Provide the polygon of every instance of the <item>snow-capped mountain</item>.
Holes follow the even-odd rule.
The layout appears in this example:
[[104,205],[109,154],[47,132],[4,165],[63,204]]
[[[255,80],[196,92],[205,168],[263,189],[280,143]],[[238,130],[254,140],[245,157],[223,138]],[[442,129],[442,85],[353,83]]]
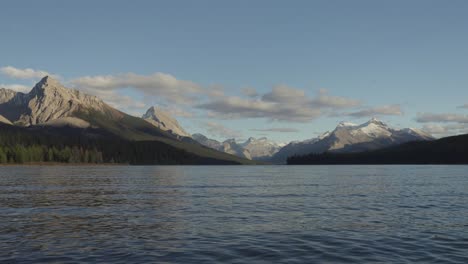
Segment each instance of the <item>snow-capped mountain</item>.
[[192,138],[201,144],[211,148],[231,154],[249,159],[258,160],[262,160],[266,159],[270,157],[282,148],[275,142],[271,141],[264,137],[262,138],[256,139],[252,137],[242,143],[237,143],[235,139],[229,139],[222,142],[212,139],[210,139],[205,136],[201,134],[193,134]]
[[221,149],[218,150],[241,157],[246,158],[251,160],[252,158],[251,154],[250,154],[249,150],[246,149],[241,146],[243,145],[238,144],[235,139],[228,139],[223,142],[222,143]]
[[216,140],[208,138],[200,133],[192,134],[192,138],[200,144],[213,149],[245,158],[249,159],[253,159],[252,158],[248,150],[245,149],[240,145],[236,143],[235,139],[228,139],[222,142],[220,142]]
[[257,139],[250,137],[248,140],[241,144],[240,145],[243,149],[248,150],[252,159],[264,159],[270,157],[280,150],[281,147],[276,143],[267,139],[268,138],[264,137]]
[[299,142],[292,142],[284,147],[272,157],[272,162],[284,163],[289,156],[313,153],[320,153],[329,151],[344,152],[351,152],[371,150],[412,141],[433,140],[432,136],[419,130],[410,128],[400,129],[392,128],[380,120],[374,118],[360,125],[347,122],[340,122],[332,132],[327,132],[316,138],[311,139]]
[[146,121],[164,131],[167,131],[175,135],[185,137],[191,137],[191,135],[184,130],[180,125],[177,120],[168,113],[159,108],[152,106],[146,112],[142,117]]

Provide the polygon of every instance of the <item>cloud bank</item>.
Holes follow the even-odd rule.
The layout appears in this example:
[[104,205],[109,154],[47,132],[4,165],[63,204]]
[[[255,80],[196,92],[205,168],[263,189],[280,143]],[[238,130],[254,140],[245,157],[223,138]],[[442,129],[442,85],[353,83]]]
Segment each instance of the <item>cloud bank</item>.
[[180,80],[169,74],[157,72],[149,75],[139,75],[134,73],[130,73],[115,75],[109,75],[87,76],[74,79],[69,82],[72,86],[90,90],[116,90],[130,88],[142,92],[146,95],[164,97],[168,102],[186,105],[192,104],[197,100],[195,95],[203,93],[203,89],[197,84],[193,82],[184,80]]
[[416,116],[416,121],[422,123],[434,122],[441,123],[455,122],[456,123],[468,123],[468,115],[455,114],[449,113],[438,114],[428,113],[419,113],[417,117]]
[[295,133],[299,132],[299,130],[294,128],[268,128],[264,129],[250,129],[250,131],[263,132],[271,132],[288,133]]
[[43,70],[37,70],[29,68],[22,69],[13,67],[14,66],[6,66],[0,68],[0,72],[4,75],[10,78],[17,79],[40,79],[46,76],[50,76],[56,78],[61,78],[57,75],[55,75]]
[[359,106],[360,102],[354,99],[329,95],[327,90],[322,89],[315,97],[311,98],[302,90],[284,85],[274,86],[271,91],[264,94],[258,98],[244,98],[237,96],[227,96],[212,98],[207,102],[197,105],[198,108],[210,111],[210,115],[214,117],[229,119],[254,118],[264,118],[275,121],[294,122],[306,122],[320,117],[323,112],[335,109],[352,108]]
[[210,135],[222,138],[237,138],[242,137],[242,133],[239,131],[231,129],[226,127],[221,124],[209,121],[204,123],[205,127],[207,131]]
[[364,117],[368,117],[386,115],[391,115],[398,116],[403,115],[403,112],[400,105],[385,105],[387,106],[375,107],[366,109],[354,112],[349,113],[346,115],[353,117],[359,117],[357,118]]

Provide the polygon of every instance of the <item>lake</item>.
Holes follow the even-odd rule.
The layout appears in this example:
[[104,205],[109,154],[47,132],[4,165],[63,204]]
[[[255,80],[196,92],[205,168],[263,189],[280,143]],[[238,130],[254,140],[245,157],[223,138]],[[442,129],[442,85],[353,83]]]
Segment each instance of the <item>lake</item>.
[[421,262],[468,263],[468,166],[8,166],[0,168],[0,263],[17,262],[21,263],[54,262],[60,263],[93,262],[127,263],[170,262],[188,263],[211,262],[241,263],[368,262]]

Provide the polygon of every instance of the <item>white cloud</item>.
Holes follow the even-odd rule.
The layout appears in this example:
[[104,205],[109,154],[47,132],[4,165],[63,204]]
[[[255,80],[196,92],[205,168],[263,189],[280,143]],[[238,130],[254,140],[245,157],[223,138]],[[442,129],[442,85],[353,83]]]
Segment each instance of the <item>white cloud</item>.
[[295,133],[299,132],[299,130],[294,128],[284,128],[280,127],[278,128],[274,128],[256,129],[250,129],[250,131],[265,132],[272,132],[289,133]]
[[456,124],[444,125],[436,124],[430,123],[432,124],[425,124],[422,128],[422,130],[433,135],[442,136],[447,136],[452,135],[463,134],[468,133],[468,125],[466,124]]
[[352,108],[358,106],[360,102],[353,99],[342,97],[330,96],[326,90],[320,90],[318,94],[315,98],[308,97],[304,90],[302,90],[284,85],[274,86],[271,91],[258,98],[244,98],[236,96],[228,96],[213,98],[207,102],[196,106],[202,109],[209,110],[209,116],[223,118],[266,118],[272,120],[291,122],[301,122],[310,121],[320,116],[323,110],[328,110],[336,108]]
[[206,127],[207,132],[211,135],[214,136],[222,138],[237,138],[242,137],[242,133],[236,130],[231,129],[226,127],[221,124],[213,122],[205,122],[204,124]]
[[172,116],[179,117],[190,118],[195,116],[195,113],[191,112],[176,106],[164,106],[166,107],[162,107],[164,111],[168,113]]
[[284,85],[280,85],[273,87],[272,91],[262,96],[262,100],[267,102],[282,103],[287,104],[285,103],[298,104],[303,104],[308,103],[309,100],[305,93],[305,91]]
[[18,79],[38,79],[42,78],[46,76],[50,76],[56,78],[61,78],[57,75],[55,75],[43,70],[37,70],[29,68],[22,69],[13,67],[14,66],[6,66],[0,68],[0,72],[4,75],[11,78]]
[[254,98],[258,96],[259,96],[259,95],[255,88],[247,87],[241,90],[243,95],[245,95],[245,96]]
[[198,105],[199,108],[211,111],[208,116],[223,118],[267,118],[273,120],[288,121],[295,122],[312,120],[320,115],[320,110],[309,107],[302,107],[295,104],[291,104],[265,101],[257,99],[247,99],[234,96],[230,96],[215,100],[204,104]]
[[0,88],[4,88],[12,90],[19,92],[27,93],[28,92],[32,89],[31,87],[19,84],[0,84]]
[[130,96],[121,94],[115,91],[109,90],[85,90],[86,93],[97,96],[98,97],[111,106],[126,112],[130,112],[135,115],[140,115],[140,112],[148,106],[144,102],[137,100]]
[[320,89],[318,93],[317,97],[312,100],[312,103],[320,107],[337,108],[350,108],[359,106],[362,103],[358,100],[352,99],[344,97],[332,96],[330,96],[328,90],[324,89]]
[[432,113],[419,113],[416,118],[416,121],[422,123],[436,122],[439,123],[447,123],[451,122],[456,123],[468,123],[468,115],[455,114],[451,113],[434,114]]
[[359,111],[348,113],[347,114],[348,116],[357,117],[370,117],[377,116],[390,115],[394,115],[398,116],[403,115],[403,112],[400,105],[385,105],[387,106],[371,107],[373,108],[364,109]]
[[168,102],[187,105],[192,104],[197,101],[197,96],[206,91],[199,85],[193,82],[184,80],[180,80],[169,74],[168,74],[158,72],[150,75],[141,75],[130,73],[114,75],[86,76],[69,81],[74,87],[98,90],[117,90],[127,88],[132,88],[142,92],[150,96],[164,97]]
[[[233,96],[225,94],[224,87],[217,85],[204,87],[192,81],[178,79],[174,76],[166,73],[157,72],[149,75],[143,75],[132,73],[128,73],[113,75],[106,75],[86,76],[73,79],[67,82],[69,86],[82,90],[87,93],[98,96],[111,105],[124,111],[135,113],[143,111],[150,101],[167,108],[174,116],[185,117],[194,117],[193,110],[203,109],[208,117],[227,119],[256,118],[264,118],[270,120],[289,122],[307,122],[315,119],[324,114],[328,114],[345,109],[360,109],[361,102],[355,99],[330,95],[328,91],[324,89],[319,90],[314,96],[308,96],[306,91],[285,85],[274,86],[268,93],[260,94],[256,89],[249,87],[242,89],[242,96]],[[349,113],[339,113],[338,115],[358,116],[393,115],[401,115],[402,111],[399,105],[386,106],[371,108]],[[45,71],[30,69],[20,69],[9,66],[0,68],[2,73],[9,77],[25,79],[32,78],[38,78],[51,74]],[[136,100],[126,94],[129,89],[138,92],[144,97],[140,100]],[[19,85],[3,85],[18,91],[30,91],[30,87]],[[268,132],[295,132],[295,129],[271,128]]]

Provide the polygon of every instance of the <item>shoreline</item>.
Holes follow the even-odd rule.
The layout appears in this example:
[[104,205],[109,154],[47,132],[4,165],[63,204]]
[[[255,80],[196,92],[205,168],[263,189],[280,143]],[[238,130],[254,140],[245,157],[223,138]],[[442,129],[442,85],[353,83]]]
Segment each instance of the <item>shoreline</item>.
[[28,162],[26,163],[0,163],[0,167],[17,166],[129,166],[132,164],[120,163],[70,163],[50,162]]

